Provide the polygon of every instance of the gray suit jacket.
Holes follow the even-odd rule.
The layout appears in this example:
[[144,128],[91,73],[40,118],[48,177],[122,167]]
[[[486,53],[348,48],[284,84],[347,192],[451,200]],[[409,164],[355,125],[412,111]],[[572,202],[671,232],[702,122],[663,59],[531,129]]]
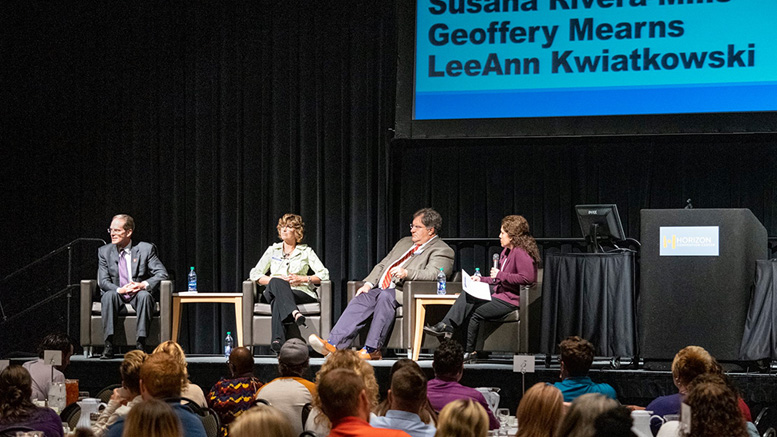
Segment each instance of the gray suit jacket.
[[[164,266],[158,258],[155,245],[143,242],[133,243],[130,250],[132,262],[131,280],[138,282],[147,281],[148,285],[147,291],[152,292],[157,290],[160,282],[168,278],[168,274]],[[101,291],[101,295],[108,291],[116,291],[119,287],[118,262],[119,258],[117,249],[114,244],[106,244],[98,249],[98,257],[99,263],[97,280]]]
[[[435,280],[441,267],[447,276],[451,276],[454,259],[454,252],[439,236],[426,245],[421,253],[416,253],[404,266],[408,273],[406,279],[400,280],[396,283],[397,290],[401,291],[405,280]],[[364,280],[376,286],[385,268],[387,268],[413,246],[412,238],[408,236],[398,241],[388,255],[376,265]]]

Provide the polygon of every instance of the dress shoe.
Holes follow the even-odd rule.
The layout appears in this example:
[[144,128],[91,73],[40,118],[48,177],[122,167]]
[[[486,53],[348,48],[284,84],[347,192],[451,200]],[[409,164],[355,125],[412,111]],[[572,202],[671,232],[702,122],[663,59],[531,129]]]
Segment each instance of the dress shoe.
[[282,345],[280,340],[273,340],[270,345],[271,349],[275,352],[276,355],[279,355],[281,348]]
[[358,353],[359,358],[363,359],[364,360],[382,360],[382,354],[380,350],[379,349],[375,350],[372,352],[368,352],[366,348],[362,348]]
[[308,342],[312,349],[321,355],[325,356],[332,352],[333,352],[337,349],[332,345],[322,338],[315,334],[311,334],[308,338]]
[[473,364],[477,362],[477,352],[475,351],[471,351],[473,352],[468,352],[464,353],[464,355],[463,360],[464,364]]
[[112,359],[114,358],[114,354],[113,349],[111,344],[106,342],[102,353],[100,357],[100,359]]
[[432,326],[424,326],[423,331],[427,334],[437,337],[443,337],[447,339],[452,337],[453,332],[453,328],[449,326],[442,322],[440,322]]
[[300,314],[299,313],[295,319],[295,322],[298,326],[307,328],[306,322],[306,318],[304,315]]
[[145,340],[138,339],[136,343],[136,349],[140,351],[146,352],[145,347]]

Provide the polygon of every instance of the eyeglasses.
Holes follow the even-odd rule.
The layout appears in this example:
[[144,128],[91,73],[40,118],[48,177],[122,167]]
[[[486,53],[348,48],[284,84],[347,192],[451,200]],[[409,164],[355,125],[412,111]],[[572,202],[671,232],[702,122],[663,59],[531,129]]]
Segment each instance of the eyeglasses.
[[118,235],[123,233],[124,231],[125,233],[125,229],[114,229],[108,228],[107,231],[109,235],[117,234]]
[[426,227],[424,226],[420,226],[412,224],[410,224],[410,230],[412,231],[418,229],[426,229]]

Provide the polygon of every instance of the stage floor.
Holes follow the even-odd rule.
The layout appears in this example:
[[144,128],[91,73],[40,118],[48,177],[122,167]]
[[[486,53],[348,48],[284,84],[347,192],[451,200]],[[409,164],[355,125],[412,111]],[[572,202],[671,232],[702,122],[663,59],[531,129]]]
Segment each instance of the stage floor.
[[[559,367],[556,360],[547,368],[544,355],[537,355],[535,361],[535,372],[523,375],[513,371],[512,363],[505,359],[466,365],[462,383],[474,387],[496,387],[500,389],[501,407],[515,410],[524,390],[539,382],[553,383],[559,381]],[[602,359],[595,362],[589,376],[595,381],[608,383],[614,387],[621,403],[645,406],[656,397],[677,392],[670,371],[635,369],[611,369],[607,360]],[[111,360],[102,360],[78,355],[72,357],[70,366],[64,371],[67,378],[79,379],[80,390],[88,390],[93,397],[104,387],[120,382],[119,365],[122,360],[120,356]],[[775,374],[730,372],[729,375],[750,407],[754,418],[763,406],[777,405],[777,378]],[[228,373],[225,356],[187,356],[190,380],[204,389],[206,393],[215,382]],[[255,356],[255,374],[263,381],[269,381],[277,376],[277,358],[268,356]],[[395,359],[386,359],[372,362],[383,397],[389,384],[388,376]],[[431,356],[421,356],[419,364],[429,378],[433,377]],[[313,380],[324,359],[311,357],[311,366],[307,377]],[[29,359],[13,358],[13,363],[21,363]]]

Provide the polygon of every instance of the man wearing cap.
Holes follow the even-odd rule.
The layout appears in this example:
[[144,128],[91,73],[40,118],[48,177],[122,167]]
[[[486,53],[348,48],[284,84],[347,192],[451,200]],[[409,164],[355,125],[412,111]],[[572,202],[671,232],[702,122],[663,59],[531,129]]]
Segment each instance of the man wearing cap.
[[228,426],[238,416],[251,407],[256,394],[263,384],[253,373],[254,360],[251,351],[245,347],[238,347],[233,349],[229,356],[228,365],[231,377],[229,379],[223,378],[214,384],[207,396],[208,406],[218,413],[222,426],[222,435],[226,435]]
[[293,338],[286,341],[280,349],[278,360],[279,364],[279,376],[260,388],[256,399],[266,400],[275,408],[282,412],[289,420],[295,435],[300,435],[303,431],[304,425],[301,419],[301,413],[304,406],[312,401],[316,392],[316,387],[314,383],[303,378],[309,367],[309,355],[308,348],[304,341]]

